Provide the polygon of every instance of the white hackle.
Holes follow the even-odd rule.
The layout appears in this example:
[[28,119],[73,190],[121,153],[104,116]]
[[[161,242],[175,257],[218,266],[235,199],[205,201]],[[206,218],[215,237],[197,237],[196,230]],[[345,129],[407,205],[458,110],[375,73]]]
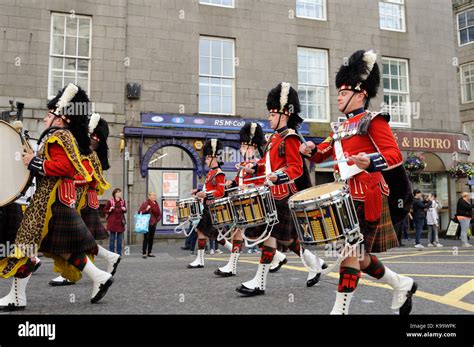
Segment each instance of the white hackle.
[[97,126],[99,122],[101,117],[100,114],[96,113],[92,113],[91,117],[90,118],[88,126],[89,130],[89,133],[92,134]]
[[367,79],[373,68],[377,58],[377,54],[372,50],[368,50],[370,51],[366,51],[363,56],[363,60],[365,63],[367,67],[368,73],[361,75],[361,77],[364,81]]
[[290,89],[290,83],[284,82],[281,83],[280,103],[280,112],[283,112],[284,110],[285,105],[288,103],[288,97]]
[[211,144],[212,156],[216,156],[217,152],[217,139],[211,139]]
[[250,126],[250,141],[254,138],[257,126],[257,123],[253,122],[252,122]]
[[67,106],[70,101],[74,98],[78,91],[79,90],[77,86],[71,83],[69,83],[59,100],[55,107],[60,110],[61,110]]

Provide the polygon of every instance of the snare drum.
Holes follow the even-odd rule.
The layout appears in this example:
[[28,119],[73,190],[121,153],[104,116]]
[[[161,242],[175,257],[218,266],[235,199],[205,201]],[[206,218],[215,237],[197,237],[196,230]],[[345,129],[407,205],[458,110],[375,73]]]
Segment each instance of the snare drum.
[[3,121],[0,121],[0,139],[1,143],[0,150],[0,162],[7,166],[0,170],[0,181],[2,185],[2,189],[0,189],[0,206],[4,206],[14,201],[24,194],[31,183],[32,176],[30,172],[23,163],[22,158],[22,153],[26,150],[32,151],[30,146],[27,141],[22,141],[22,136],[9,124]]
[[187,220],[197,220],[201,218],[202,214],[202,206],[199,200],[193,197],[189,198],[183,199],[177,201],[178,208],[179,212],[179,222],[183,222]]
[[217,199],[209,205],[209,210],[213,226],[219,229],[223,228],[225,226],[233,224],[235,220],[235,211],[230,197],[226,197]]
[[249,228],[267,224],[272,225],[278,223],[277,213],[273,196],[269,187],[265,186],[254,187],[241,190],[232,197],[232,202],[235,209],[236,223],[239,228]]
[[325,243],[333,242],[343,238],[350,242],[358,238],[360,228],[355,208],[347,186],[343,183],[337,182],[312,187],[295,194],[289,199],[289,206],[296,228],[298,236],[301,242],[307,245],[315,245]]

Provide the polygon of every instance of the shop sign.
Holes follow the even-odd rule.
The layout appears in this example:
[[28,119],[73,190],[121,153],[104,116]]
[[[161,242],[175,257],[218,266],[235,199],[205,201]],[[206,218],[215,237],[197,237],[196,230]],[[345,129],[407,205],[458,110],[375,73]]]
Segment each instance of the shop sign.
[[393,132],[399,148],[404,151],[436,152],[451,153],[458,152],[456,153],[470,154],[471,146],[468,135],[427,132],[411,131],[404,131],[395,129]]
[[[246,122],[258,122],[263,128],[264,132],[273,132],[267,120],[255,119],[248,119],[225,117],[212,117],[197,115],[171,114],[141,113],[141,122],[143,126],[163,127],[186,128],[191,129],[228,130],[239,131]],[[309,135],[309,123],[303,123],[299,130],[302,135]]]

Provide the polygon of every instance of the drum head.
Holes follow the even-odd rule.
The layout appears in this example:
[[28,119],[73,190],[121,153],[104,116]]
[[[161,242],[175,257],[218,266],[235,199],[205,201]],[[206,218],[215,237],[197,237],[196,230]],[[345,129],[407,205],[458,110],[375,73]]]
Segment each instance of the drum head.
[[312,199],[316,199],[330,197],[332,193],[336,193],[341,191],[345,186],[345,184],[341,182],[335,182],[331,183],[320,185],[306,189],[293,195],[289,200],[296,201],[303,201]]
[[0,170],[0,180],[1,184],[0,193],[0,206],[3,206],[15,200],[18,196],[25,188],[28,182],[30,176],[30,172],[23,163],[22,159],[23,147],[20,136],[14,128],[4,121],[0,121],[0,137],[1,141],[0,152],[0,162],[7,168]]

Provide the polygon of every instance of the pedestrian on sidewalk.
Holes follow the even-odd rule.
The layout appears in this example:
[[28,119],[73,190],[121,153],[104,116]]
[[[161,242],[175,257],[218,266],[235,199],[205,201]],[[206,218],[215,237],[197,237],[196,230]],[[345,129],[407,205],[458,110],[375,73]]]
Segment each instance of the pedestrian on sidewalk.
[[106,215],[107,227],[106,228],[110,235],[109,244],[109,251],[122,255],[123,234],[125,230],[126,219],[125,218],[125,214],[127,211],[125,200],[122,199],[122,192],[120,188],[115,188],[112,193],[112,198],[108,200],[103,210]]
[[162,216],[161,210],[157,201],[157,197],[155,192],[150,192],[148,195],[148,199],[141,205],[138,212],[144,214],[150,214],[149,231],[146,233],[144,233],[143,240],[142,252],[142,256],[145,260],[148,257],[155,257],[152,251],[154,239],[157,223],[161,220]]
[[463,247],[473,247],[468,241],[467,233],[471,222],[472,216],[472,206],[469,201],[469,193],[463,192],[460,199],[458,200],[457,205],[456,216],[459,222],[460,228],[461,229],[460,234],[461,242]]
[[414,197],[413,206],[413,219],[415,230],[415,248],[425,248],[421,243],[421,236],[422,230],[426,221],[426,210],[431,206],[432,202],[430,201],[423,201],[421,191],[416,188],[413,193]]
[[428,236],[428,242],[427,247],[443,247],[443,245],[439,243],[438,237],[439,227],[439,212],[441,208],[441,204],[439,202],[435,193],[432,193],[429,198],[432,204],[428,209],[427,214]]

